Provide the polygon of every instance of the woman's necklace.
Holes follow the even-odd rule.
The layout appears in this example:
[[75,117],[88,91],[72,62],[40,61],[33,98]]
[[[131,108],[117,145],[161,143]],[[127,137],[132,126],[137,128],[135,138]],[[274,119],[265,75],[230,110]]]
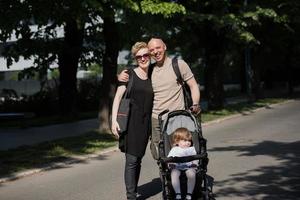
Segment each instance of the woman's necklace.
[[140,78],[144,80],[148,79],[147,71],[146,73],[144,70],[139,67],[138,68],[138,72],[139,70],[138,74]]

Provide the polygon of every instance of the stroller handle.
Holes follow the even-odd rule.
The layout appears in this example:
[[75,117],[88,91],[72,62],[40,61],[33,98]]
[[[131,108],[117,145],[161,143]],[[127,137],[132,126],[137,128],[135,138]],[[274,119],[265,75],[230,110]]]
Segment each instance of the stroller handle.
[[182,115],[191,116],[191,114],[192,114],[190,110],[177,110],[170,112],[169,117],[172,117],[178,115]]
[[171,157],[161,158],[161,162],[162,161],[166,163],[182,163],[189,162],[195,160],[206,158],[208,157],[206,156],[208,156],[206,152],[204,153],[191,156],[179,157]]
[[160,113],[159,112],[158,118],[160,122],[161,120],[163,115],[169,112],[169,109],[167,109],[165,110]]

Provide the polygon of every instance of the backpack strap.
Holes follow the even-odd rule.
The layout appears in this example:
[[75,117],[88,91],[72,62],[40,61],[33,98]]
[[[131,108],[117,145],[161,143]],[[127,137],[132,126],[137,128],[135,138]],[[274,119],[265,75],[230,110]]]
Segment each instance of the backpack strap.
[[172,60],[172,66],[175,73],[177,77],[177,81],[182,87],[183,92],[184,96],[184,102],[185,108],[187,111],[192,104],[192,100],[190,90],[188,86],[186,84],[181,75],[178,64],[178,60],[175,56]]
[[127,69],[128,71],[129,76],[129,80],[127,85],[125,93],[123,97],[125,98],[129,98],[130,94],[133,84],[133,69],[129,68],[131,69]]
[[184,82],[181,75],[178,64],[178,60],[175,56],[172,60],[172,66],[175,73],[177,77],[177,82],[182,85],[183,85]]
[[152,63],[149,65],[148,72],[148,78],[151,79],[152,74],[154,67],[156,64],[157,63]]

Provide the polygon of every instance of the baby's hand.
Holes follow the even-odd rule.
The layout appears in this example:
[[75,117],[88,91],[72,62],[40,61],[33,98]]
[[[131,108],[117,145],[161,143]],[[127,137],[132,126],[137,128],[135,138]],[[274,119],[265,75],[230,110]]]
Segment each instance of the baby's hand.
[[193,164],[195,163],[191,164],[191,166],[192,168],[197,167],[197,164]]
[[171,170],[175,168],[177,166],[173,163],[169,163],[168,166]]

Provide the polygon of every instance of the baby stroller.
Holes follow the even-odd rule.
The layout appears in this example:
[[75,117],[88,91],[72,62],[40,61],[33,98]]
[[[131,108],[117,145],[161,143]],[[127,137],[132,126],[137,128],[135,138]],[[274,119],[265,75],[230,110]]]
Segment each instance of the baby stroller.
[[[175,193],[172,186],[171,181],[171,171],[168,166],[168,163],[178,163],[189,162],[193,160],[199,160],[199,164],[196,171],[196,183],[192,197],[193,200],[213,200],[212,187],[213,186],[209,186],[209,177],[206,173],[207,171],[208,157],[206,149],[206,139],[203,138],[202,134],[202,130],[200,125],[194,115],[190,111],[184,110],[180,110],[169,112],[166,117],[166,119],[162,120],[162,116],[166,114],[168,110],[161,112],[158,118],[161,132],[161,139],[159,143],[158,149],[158,153],[159,157],[158,162],[160,172],[160,176],[162,184],[162,194],[164,200],[171,200],[175,199]],[[192,134],[192,141],[198,155],[191,156],[181,157],[167,157],[169,152],[172,147],[172,134],[176,129],[182,127],[186,127]],[[186,178],[183,172],[180,178],[181,186],[181,191],[183,195],[186,193]]]

